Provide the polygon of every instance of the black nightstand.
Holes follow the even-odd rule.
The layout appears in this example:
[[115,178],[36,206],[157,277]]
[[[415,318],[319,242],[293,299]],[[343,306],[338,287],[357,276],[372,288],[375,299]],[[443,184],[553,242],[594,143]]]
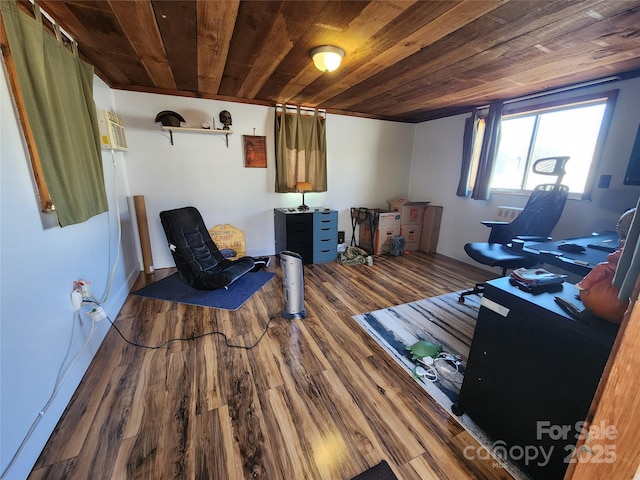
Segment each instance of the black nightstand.
[[303,211],[295,209],[279,208],[274,210],[274,217],[276,253],[285,250],[296,252],[302,256],[304,264],[321,263],[336,260],[337,256],[337,233],[338,211],[322,208],[313,208]]

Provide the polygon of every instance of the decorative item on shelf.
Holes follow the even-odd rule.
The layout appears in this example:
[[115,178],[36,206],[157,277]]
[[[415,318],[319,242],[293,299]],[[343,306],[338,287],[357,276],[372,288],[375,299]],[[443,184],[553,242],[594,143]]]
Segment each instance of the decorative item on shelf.
[[219,116],[220,122],[221,122],[223,126],[222,130],[227,130],[231,129],[229,128],[232,124],[232,117],[229,111],[224,110],[220,112]]
[[315,67],[324,72],[334,72],[340,65],[345,53],[343,49],[335,46],[327,45],[316,47],[310,51],[310,55],[313,60]]
[[302,203],[298,208],[299,211],[304,211],[309,210],[309,208],[305,203],[304,197],[305,193],[312,191],[312,186],[310,182],[297,182],[296,185],[296,192],[301,193],[302,193]]
[[161,122],[163,126],[168,126],[179,127],[181,123],[185,123],[185,119],[179,114],[175,112],[171,111],[160,111],[157,115],[154,122]]
[[255,131],[253,135],[243,135],[244,153],[245,167],[258,168],[267,168],[266,149],[266,136],[255,136]]
[[[157,115],[154,122],[161,122],[163,127],[180,127],[180,124],[185,122],[185,119],[179,114],[175,112],[171,111],[160,111]],[[173,145],[173,139],[172,130],[169,130],[170,136],[171,145]]]
[[162,129],[170,133],[170,142],[173,146],[173,131],[196,133],[205,133],[217,135],[224,135],[227,149],[229,145],[228,140],[229,135],[234,133],[229,129],[224,130],[215,128],[215,122],[213,123],[213,127],[206,121],[201,123],[199,127],[184,127],[180,126],[180,122],[186,121],[180,116],[174,112],[164,111],[166,112],[160,112],[156,118],[156,121],[163,121]]

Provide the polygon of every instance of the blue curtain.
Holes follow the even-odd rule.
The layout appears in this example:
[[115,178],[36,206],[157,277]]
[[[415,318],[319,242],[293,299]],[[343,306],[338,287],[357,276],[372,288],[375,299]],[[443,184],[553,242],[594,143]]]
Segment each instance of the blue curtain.
[[475,141],[477,133],[478,123],[480,119],[478,115],[477,109],[474,109],[470,117],[466,119],[463,141],[463,148],[461,168],[460,177],[456,195],[466,197],[470,195],[470,185]]
[[480,200],[488,200],[490,196],[490,182],[500,138],[500,128],[503,105],[502,101],[491,104],[486,122],[476,177],[473,190],[471,197]]
[[489,111],[484,120],[484,132],[476,168],[474,173],[473,157],[476,150],[480,125],[483,118],[474,110],[470,118],[466,120],[463,142],[463,152],[460,178],[456,194],[460,196],[469,196],[469,189],[472,184],[471,198],[479,200],[488,200],[490,196],[490,181],[500,140],[500,128],[503,106],[503,102],[495,102],[489,107]]

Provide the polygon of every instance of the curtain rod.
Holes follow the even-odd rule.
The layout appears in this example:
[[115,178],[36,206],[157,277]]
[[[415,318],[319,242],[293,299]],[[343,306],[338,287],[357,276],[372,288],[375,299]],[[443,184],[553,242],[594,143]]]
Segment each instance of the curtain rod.
[[58,23],[55,19],[41,7],[37,3],[35,0],[29,0],[34,8],[38,8],[41,13],[53,26],[58,28],[63,35],[73,44],[78,44],[74,37],[70,34],[63,28]]
[[281,107],[283,106],[288,109],[296,109],[300,108],[300,110],[314,112],[317,110],[320,113],[325,113],[326,115],[326,110],[324,109],[314,108],[310,107],[296,106],[284,105],[280,103],[276,103],[276,107]]

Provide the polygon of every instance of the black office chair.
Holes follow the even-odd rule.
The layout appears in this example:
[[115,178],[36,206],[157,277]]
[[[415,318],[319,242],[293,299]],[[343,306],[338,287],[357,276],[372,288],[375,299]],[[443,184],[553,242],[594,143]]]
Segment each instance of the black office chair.
[[[502,276],[506,276],[507,271],[511,269],[534,267],[538,262],[537,257],[516,250],[507,246],[515,239],[526,241],[551,241],[550,234],[560,218],[568,196],[569,187],[560,183],[566,173],[565,166],[569,156],[543,158],[536,160],[533,165],[532,171],[537,174],[558,177],[554,184],[542,184],[535,187],[530,196],[522,212],[511,222],[484,221],[480,222],[492,229],[487,243],[479,242],[467,243],[464,247],[466,253],[474,260],[485,265],[502,268]],[[476,284],[475,288],[461,293],[458,301],[463,304],[465,295],[480,294],[484,291],[484,284]]]
[[256,263],[252,257],[244,256],[233,262],[226,258],[213,241],[198,210],[194,207],[189,206],[160,212],[160,217],[179,276],[190,287],[201,290],[213,290],[227,287],[236,280],[256,267]]

